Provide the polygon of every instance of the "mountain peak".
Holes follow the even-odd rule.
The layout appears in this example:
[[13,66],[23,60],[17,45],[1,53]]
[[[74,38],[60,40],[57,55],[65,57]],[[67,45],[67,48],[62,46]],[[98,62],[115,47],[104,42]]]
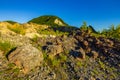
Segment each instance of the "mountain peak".
[[56,16],[50,15],[43,15],[45,16],[41,16],[33,19],[27,22],[30,23],[43,24],[53,26],[67,26],[69,24],[66,23],[60,18]]

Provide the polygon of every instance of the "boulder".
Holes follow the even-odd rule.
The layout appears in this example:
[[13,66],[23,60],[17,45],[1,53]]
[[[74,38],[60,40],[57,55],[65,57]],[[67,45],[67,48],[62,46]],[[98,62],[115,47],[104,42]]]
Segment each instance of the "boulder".
[[62,45],[48,45],[46,50],[48,51],[46,52],[50,55],[53,55],[54,56],[62,52],[63,52],[63,50]]
[[21,68],[24,74],[25,73],[26,74],[27,73],[31,70],[37,68],[35,67],[40,66],[42,61],[43,61],[43,57],[42,52],[41,52],[36,48],[29,44],[30,45],[22,46],[18,47],[15,51],[11,52],[8,56],[8,61],[9,59],[10,63],[14,63],[17,67]]

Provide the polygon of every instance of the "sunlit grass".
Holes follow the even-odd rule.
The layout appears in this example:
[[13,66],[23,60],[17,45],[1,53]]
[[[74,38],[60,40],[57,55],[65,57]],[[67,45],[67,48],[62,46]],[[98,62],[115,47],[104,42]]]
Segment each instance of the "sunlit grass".
[[11,25],[13,26],[8,26],[8,30],[9,28],[10,30],[15,32],[16,33],[24,35],[26,30],[25,29],[22,25],[16,23],[16,24]]
[[15,47],[16,46],[9,41],[7,40],[0,40],[0,50],[4,52],[4,54],[8,54],[6,53],[11,50],[11,49]]

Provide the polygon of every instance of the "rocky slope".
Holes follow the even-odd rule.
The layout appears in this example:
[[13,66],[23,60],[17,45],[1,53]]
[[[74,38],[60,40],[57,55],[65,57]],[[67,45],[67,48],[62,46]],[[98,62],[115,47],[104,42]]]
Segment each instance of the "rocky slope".
[[47,25],[31,23],[20,24],[16,23],[12,24],[7,22],[0,22],[0,80],[120,80],[120,41],[111,38],[107,38],[100,36],[95,37],[92,32],[72,27],[50,27]]

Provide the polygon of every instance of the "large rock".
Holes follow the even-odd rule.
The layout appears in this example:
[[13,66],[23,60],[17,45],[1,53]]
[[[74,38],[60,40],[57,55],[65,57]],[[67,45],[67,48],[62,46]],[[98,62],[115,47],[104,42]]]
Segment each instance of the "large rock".
[[49,45],[47,48],[48,55],[49,54],[55,56],[56,55],[64,51],[63,50],[63,49],[61,45]]
[[31,45],[25,45],[27,46],[22,46],[17,48],[15,51],[11,52],[8,56],[8,58],[10,62],[15,64],[17,66],[22,69],[22,70],[25,74],[29,72],[31,70],[38,66],[40,66],[42,61],[43,61],[43,57],[42,52],[41,52],[37,49]]

